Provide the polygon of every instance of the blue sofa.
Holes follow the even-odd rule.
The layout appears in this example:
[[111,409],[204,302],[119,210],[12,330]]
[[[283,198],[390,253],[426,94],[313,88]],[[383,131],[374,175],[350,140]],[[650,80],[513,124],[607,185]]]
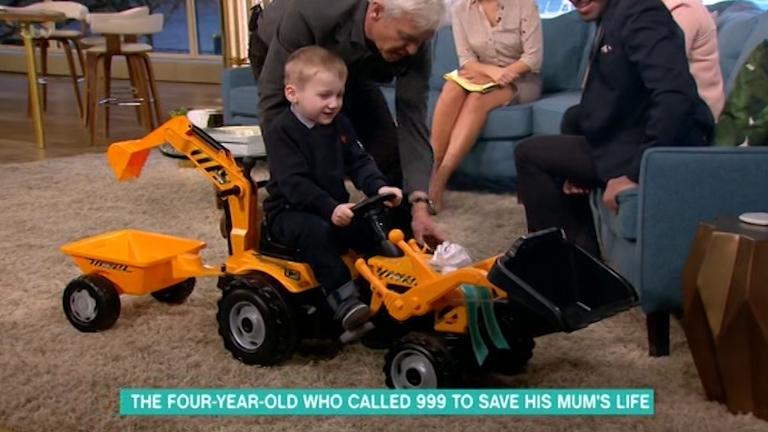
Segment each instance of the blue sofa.
[[[587,64],[589,42],[593,31],[592,26],[584,23],[575,12],[555,18],[543,20],[544,56],[542,69],[543,87],[543,97],[538,101],[528,104],[505,107],[492,112],[478,142],[452,179],[452,185],[467,188],[478,188],[497,191],[514,191],[516,173],[513,161],[514,145],[523,138],[536,134],[558,133],[562,115],[567,108],[579,102],[580,94],[580,83]],[[222,94],[225,124],[257,124],[257,91],[250,67],[224,70],[222,81]],[[442,27],[432,40],[433,68],[429,83],[428,113],[430,122],[435,103],[444,83],[443,74],[457,68],[457,57],[451,27]],[[394,109],[394,85],[383,84],[382,89],[391,109]]]
[[[669,315],[682,309],[682,272],[699,222],[722,216],[735,216],[747,211],[768,211],[768,147],[740,148],[709,147],[705,148],[651,148],[643,156],[638,187],[620,194],[618,215],[612,214],[602,205],[599,194],[592,194],[592,205],[604,258],[633,284],[640,294],[641,306],[646,315],[650,354],[654,356],[668,355],[669,351]],[[717,19],[721,67],[726,85],[726,94],[731,90],[736,74],[756,45],[768,37],[768,12],[762,12],[747,2],[723,2],[709,8],[719,12]]]

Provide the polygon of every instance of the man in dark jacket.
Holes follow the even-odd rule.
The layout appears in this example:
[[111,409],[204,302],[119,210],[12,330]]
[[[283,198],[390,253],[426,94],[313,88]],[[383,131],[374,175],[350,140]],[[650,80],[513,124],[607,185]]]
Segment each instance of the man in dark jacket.
[[[426,108],[431,59],[428,42],[445,14],[445,0],[275,0],[262,10],[253,9],[249,52],[259,91],[259,115],[262,128],[268,129],[270,124],[288,105],[283,95],[283,71],[286,59],[294,51],[304,46],[319,45],[339,55],[347,64],[349,75],[344,103],[344,113],[351,121],[361,141],[392,184],[402,185],[411,206],[411,225],[416,239],[432,238],[440,242],[442,236],[435,227],[430,216],[431,204],[427,196],[429,177],[432,165],[432,153],[428,138]],[[392,117],[378,84],[396,79],[396,121]]]
[[656,146],[701,146],[710,144],[714,121],[705,103],[699,98],[695,82],[689,71],[682,33],[663,3],[657,0],[571,0],[583,20],[597,22],[597,30],[581,104],[566,113],[567,135],[534,137],[522,142],[516,150],[519,198],[525,207],[529,230],[534,231],[554,226],[563,228],[570,239],[595,255],[599,252],[586,194],[590,188],[604,188],[603,203],[614,211],[618,210],[617,195],[623,191],[637,186],[641,159],[645,149]]

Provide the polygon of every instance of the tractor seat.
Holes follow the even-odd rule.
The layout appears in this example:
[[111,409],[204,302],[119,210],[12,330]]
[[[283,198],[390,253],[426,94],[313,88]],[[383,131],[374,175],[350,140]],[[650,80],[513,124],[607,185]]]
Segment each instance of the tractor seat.
[[301,262],[299,249],[286,246],[275,241],[270,234],[266,220],[264,220],[261,227],[260,246],[259,250],[261,254],[281,259],[292,261]]

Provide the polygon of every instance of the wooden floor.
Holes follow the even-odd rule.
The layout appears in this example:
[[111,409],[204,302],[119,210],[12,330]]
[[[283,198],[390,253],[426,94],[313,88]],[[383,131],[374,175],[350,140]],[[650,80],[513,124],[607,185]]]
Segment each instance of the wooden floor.
[[[27,114],[27,85],[26,76],[21,74],[0,73],[0,163],[26,162],[48,158],[64,157],[85,153],[104,152],[110,143],[119,140],[142,138],[147,132],[139,126],[134,107],[115,107],[110,110],[110,134],[108,138],[98,140],[95,146],[90,146],[88,130],[80,120],[71,82],[66,77],[54,77],[49,79],[48,88],[48,103],[44,118],[46,137],[46,149],[42,150],[36,148],[32,119]],[[216,84],[199,84],[158,82],[158,90],[164,117],[170,111],[181,107],[206,108],[221,106],[220,86]],[[128,95],[128,81],[113,81],[113,94]]]

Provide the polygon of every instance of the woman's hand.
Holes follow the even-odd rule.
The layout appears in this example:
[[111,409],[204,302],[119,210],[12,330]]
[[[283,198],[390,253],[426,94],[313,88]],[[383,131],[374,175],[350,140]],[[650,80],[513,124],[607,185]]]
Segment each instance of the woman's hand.
[[499,67],[494,67],[493,71],[489,71],[491,75],[490,76],[493,80],[495,82],[502,86],[508,85],[515,81],[520,76],[510,68],[512,67],[507,67],[503,68]]
[[477,72],[467,70],[462,68],[458,72],[459,76],[475,84],[483,84],[488,83],[494,81],[492,78],[485,74]]

